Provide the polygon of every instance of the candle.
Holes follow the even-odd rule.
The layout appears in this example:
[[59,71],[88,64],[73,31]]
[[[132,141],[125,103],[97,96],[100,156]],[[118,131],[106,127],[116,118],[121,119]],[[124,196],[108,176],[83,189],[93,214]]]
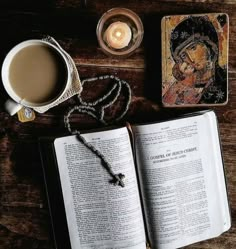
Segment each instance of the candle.
[[124,22],[116,21],[118,22],[111,23],[107,29],[104,34],[104,39],[110,47],[114,48],[115,49],[121,49],[127,46],[131,40],[132,36],[132,32],[130,27],[125,23]]

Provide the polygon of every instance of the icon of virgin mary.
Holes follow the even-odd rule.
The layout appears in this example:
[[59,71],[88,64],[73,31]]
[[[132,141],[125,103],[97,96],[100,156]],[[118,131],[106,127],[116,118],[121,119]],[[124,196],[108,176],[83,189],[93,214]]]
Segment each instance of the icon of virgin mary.
[[[163,101],[164,105],[180,105],[209,104],[223,104],[227,102],[227,66],[220,67],[218,62],[219,58],[219,40],[217,32],[214,26],[206,14],[201,16],[190,16],[181,22],[172,30],[170,38],[170,47],[172,59],[174,60],[174,65],[172,69],[172,74],[175,80],[174,82],[165,93],[163,97]],[[223,21],[224,17],[221,14],[221,26],[225,24],[227,17],[225,16],[225,22]]]

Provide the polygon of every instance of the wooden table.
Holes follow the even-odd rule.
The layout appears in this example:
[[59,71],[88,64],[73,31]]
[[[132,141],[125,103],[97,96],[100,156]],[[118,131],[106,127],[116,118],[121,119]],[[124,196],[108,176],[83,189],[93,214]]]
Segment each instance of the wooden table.
[[[132,90],[132,100],[130,108],[125,118],[132,123],[154,121],[166,116],[171,116],[177,112],[184,112],[198,110],[197,108],[163,109],[160,103],[161,77],[160,42],[160,20],[162,16],[169,14],[220,12],[225,12],[229,14],[230,22],[229,61],[229,101],[226,106],[213,108],[218,115],[228,187],[229,197],[232,213],[232,227],[230,231],[215,239],[192,245],[186,248],[195,248],[228,249],[236,247],[236,95],[236,4],[235,0],[187,0],[183,1],[165,0],[156,1],[148,0],[139,0],[121,1],[109,0],[103,1],[81,0],[44,0],[30,1],[2,0],[0,4],[0,57],[1,63],[10,48],[18,42],[30,38],[36,38],[42,35],[49,34],[55,37],[66,51],[71,54],[77,66],[81,79],[89,77],[106,74],[114,74],[130,83]],[[38,114],[33,122],[20,123],[16,116],[11,117],[4,111],[3,104],[8,96],[0,85],[0,249],[45,249],[54,248],[50,235],[49,213],[47,208],[42,171],[37,145],[38,136],[58,135],[66,132],[63,121],[63,116],[70,106],[76,103],[75,97],[57,107],[50,110],[44,114]],[[106,10],[118,6],[129,8],[139,14],[144,24],[145,34],[142,46],[130,57],[126,59],[112,59],[103,54],[97,43],[95,30],[98,19]],[[81,130],[100,126],[98,122],[88,117],[74,114],[73,122]],[[119,106],[117,105],[108,111],[107,115],[111,119]],[[92,85],[87,91],[87,95],[91,98],[93,91]]]

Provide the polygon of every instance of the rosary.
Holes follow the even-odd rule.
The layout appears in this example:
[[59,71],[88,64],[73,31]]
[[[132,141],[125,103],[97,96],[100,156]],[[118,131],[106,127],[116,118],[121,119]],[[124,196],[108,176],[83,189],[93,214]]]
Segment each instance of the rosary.
[[[113,170],[111,164],[106,160],[105,156],[90,143],[86,141],[86,140],[81,134],[78,130],[72,130],[70,123],[70,117],[72,113],[76,111],[82,114],[86,114],[94,118],[102,123],[102,124],[107,125],[108,123],[104,118],[104,110],[108,107],[112,105],[118,98],[121,93],[122,88],[127,92],[127,96],[126,96],[124,108],[120,115],[114,119],[114,122],[121,120],[127,112],[131,101],[131,90],[129,85],[126,81],[122,80],[117,77],[113,75],[106,75],[102,76],[85,79],[81,82],[82,86],[86,83],[94,82],[99,80],[103,80],[110,79],[114,81],[114,83],[110,90],[100,98],[92,102],[83,101],[79,94],[78,97],[79,104],[70,109],[64,118],[65,125],[68,130],[71,134],[76,135],[79,141],[81,142],[97,156],[101,159],[102,165],[106,168],[108,172],[113,178],[112,184],[119,185],[123,188],[125,186],[124,181],[125,175],[121,173],[116,174]],[[96,106],[100,105],[99,110]],[[111,98],[112,94],[114,96]]]

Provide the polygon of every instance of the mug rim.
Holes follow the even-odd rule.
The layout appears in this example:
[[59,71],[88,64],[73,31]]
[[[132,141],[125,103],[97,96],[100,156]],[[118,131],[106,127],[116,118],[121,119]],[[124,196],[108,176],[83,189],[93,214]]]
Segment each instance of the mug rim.
[[[2,65],[1,72],[2,82],[5,89],[10,98],[14,100],[17,103],[30,108],[48,106],[46,105],[52,104],[58,100],[61,96],[63,96],[67,89],[71,81],[71,73],[70,66],[68,60],[68,59],[64,53],[58,47],[51,43],[50,42],[38,39],[29,39],[31,40],[26,40],[21,42],[17,44],[12,48],[10,50],[5,57]],[[67,73],[66,81],[63,88],[58,95],[53,98],[52,99],[45,102],[39,103],[37,103],[29,102],[20,98],[13,89],[10,82],[9,77],[9,71],[11,63],[15,55],[21,50],[31,45],[38,45],[40,44],[44,44],[54,49],[61,57],[65,65]]]

